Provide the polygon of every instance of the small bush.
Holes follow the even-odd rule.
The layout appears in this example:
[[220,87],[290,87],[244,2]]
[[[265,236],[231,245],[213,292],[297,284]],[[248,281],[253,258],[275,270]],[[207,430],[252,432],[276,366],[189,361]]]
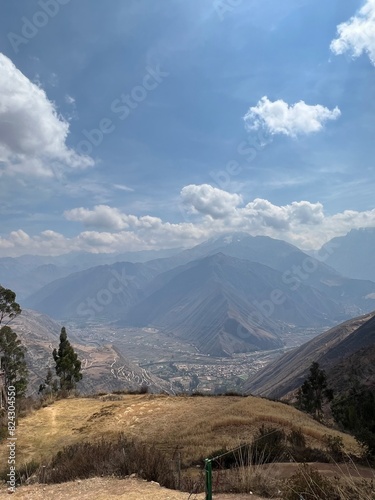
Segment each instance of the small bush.
[[304,435],[301,429],[297,429],[292,429],[290,433],[287,437],[288,442],[292,445],[293,448],[305,448],[306,446],[306,440]]
[[37,473],[40,469],[40,465],[37,461],[33,460],[29,462],[19,465],[16,470],[17,474],[17,482],[20,484],[24,484],[24,483],[29,481],[32,476]]
[[170,467],[170,462],[167,457],[154,447],[150,447],[143,443],[128,439],[121,435],[114,441],[107,441],[103,439],[97,443],[83,442],[71,445],[58,452],[42,473],[39,469],[38,476],[39,481],[43,480],[47,483],[57,483],[98,476],[116,476],[121,477],[135,473],[144,479],[157,482],[166,487],[175,488],[175,479]]
[[247,395],[246,394],[235,391],[228,391],[218,395],[220,396],[224,396],[239,397],[247,397]]
[[142,386],[140,388],[140,394],[145,394],[149,393],[149,388],[146,384],[142,384]]
[[257,434],[254,439],[253,444],[253,454],[252,461],[257,464],[262,463],[268,463],[276,460],[281,461],[285,458],[286,451],[286,437],[284,431],[273,427],[269,427],[262,425],[259,429]]
[[340,497],[331,482],[325,478],[317,471],[306,464],[304,464],[298,468],[298,470],[283,484],[283,494],[282,498],[285,500],[301,500],[302,497],[305,500],[340,500]]
[[343,441],[342,437],[338,436],[329,435],[325,434],[323,437],[326,447],[327,451],[331,458],[335,462],[339,462],[343,461],[344,457],[344,448]]

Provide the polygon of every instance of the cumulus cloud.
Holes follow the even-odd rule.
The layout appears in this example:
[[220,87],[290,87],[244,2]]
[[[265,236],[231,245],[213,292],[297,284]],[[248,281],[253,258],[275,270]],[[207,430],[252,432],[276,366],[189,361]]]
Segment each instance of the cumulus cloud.
[[211,216],[214,219],[220,219],[229,216],[242,201],[242,197],[237,194],[232,194],[207,184],[201,185],[189,185],[184,187],[181,192],[181,196],[184,204],[194,213],[200,213]]
[[[172,224],[168,222],[164,223],[156,218],[150,217],[139,218],[132,216],[136,220],[140,220],[139,228],[132,230],[124,230],[116,232],[102,231],[84,231],[75,236],[70,238],[51,230],[44,231],[37,235],[30,236],[22,230],[14,231],[7,236],[0,237],[0,256],[18,256],[26,254],[51,255],[59,255],[75,251],[95,253],[112,253],[121,252],[125,249],[129,251],[179,247],[191,247],[203,241],[207,235],[205,229],[189,223]],[[158,223],[154,224],[156,219]]]
[[266,95],[255,106],[250,108],[244,118],[246,128],[251,131],[256,130],[264,130],[271,135],[282,134],[295,138],[300,135],[304,135],[320,131],[323,127],[324,123],[329,120],[336,120],[341,114],[338,107],[331,110],[321,105],[308,105],[303,100],[291,106],[283,100],[270,101]]
[[246,222],[258,230],[265,230],[270,235],[270,231],[275,231],[280,235],[288,231],[292,232],[297,230],[303,226],[306,231],[306,226],[313,226],[323,222],[324,218],[323,205],[319,203],[311,203],[307,201],[292,202],[291,204],[281,206],[273,205],[270,201],[262,199],[257,199],[247,204],[245,208],[241,211],[241,215]]
[[348,21],[338,25],[337,30],[338,37],[332,41],[330,47],[334,54],[339,55],[348,52],[355,58],[359,57],[363,53],[367,53],[373,65],[375,66],[375,0],[367,0],[364,5],[359,11],[358,14],[349,19]]
[[172,223],[150,215],[141,217],[123,212],[117,208],[106,205],[96,205],[92,209],[80,207],[65,212],[65,219],[81,223],[84,227],[83,231],[70,238],[49,229],[32,236],[20,229],[0,238],[0,256],[9,255],[13,256],[31,253],[46,255],[57,255],[74,251],[85,251],[95,253],[110,253],[128,250],[156,249],[170,247],[191,247],[213,236],[233,231],[242,231],[254,235],[262,235],[285,240],[305,250],[317,249],[334,237],[345,235],[352,229],[364,227],[375,227],[375,209],[360,212],[349,210],[330,215],[325,214],[322,203],[313,203],[305,200],[283,205],[276,205],[265,199],[257,198],[243,205],[241,196],[214,188],[208,185],[188,185],[181,192],[181,199],[195,212],[194,223],[188,221],[188,214],[185,221]]
[[81,207],[65,211],[64,215],[67,220],[80,222],[86,227],[91,228],[89,227],[116,231],[124,229],[158,228],[163,224],[162,220],[159,218],[147,215],[147,216],[138,217],[133,215],[129,215],[122,213],[116,208],[111,207],[107,205],[98,205],[91,209]]
[[19,173],[38,176],[51,177],[59,170],[69,168],[85,168],[94,164],[91,158],[77,154],[74,150],[67,147],[66,142],[69,132],[69,124],[57,113],[54,103],[49,101],[44,91],[19,71],[8,57],[0,53],[0,173],[13,174]]
[[119,230],[124,229],[127,225],[125,219],[126,218],[118,209],[110,207],[106,205],[98,205],[91,210],[81,207],[65,211],[64,214],[65,218],[71,221],[78,221],[83,223],[87,227],[95,227],[110,230]]

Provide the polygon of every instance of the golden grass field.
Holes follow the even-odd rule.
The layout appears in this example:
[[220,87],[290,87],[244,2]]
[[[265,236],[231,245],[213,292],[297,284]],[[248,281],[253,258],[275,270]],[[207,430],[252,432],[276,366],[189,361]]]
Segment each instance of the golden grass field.
[[[218,397],[183,397],[146,394],[142,395],[118,395],[87,398],[75,398],[60,400],[33,412],[19,420],[17,428],[17,461],[19,465],[35,460],[41,463],[45,462],[65,446],[81,441],[91,441],[114,436],[121,432],[172,453],[178,446],[181,451],[183,462],[209,456],[218,449],[236,447],[241,442],[249,442],[262,423],[282,428],[286,431],[301,428],[309,445],[316,447],[324,447],[324,435],[328,433],[342,437],[346,453],[359,453],[358,445],[351,436],[327,429],[310,417],[287,405],[255,397],[222,396]],[[7,451],[5,443],[0,445],[0,462],[5,464]]]

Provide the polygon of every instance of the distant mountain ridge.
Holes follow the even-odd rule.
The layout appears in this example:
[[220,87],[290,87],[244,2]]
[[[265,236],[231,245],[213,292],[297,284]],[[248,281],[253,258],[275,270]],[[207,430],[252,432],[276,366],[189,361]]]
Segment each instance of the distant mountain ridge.
[[368,353],[375,351],[375,312],[368,314],[347,321],[325,332],[299,347],[283,355],[248,380],[244,385],[244,390],[248,393],[256,394],[277,399],[284,397],[302,385],[308,374],[311,363],[315,361],[330,374],[331,379],[336,372],[336,386],[340,385],[337,380],[343,380],[350,373],[342,367],[347,367],[347,360],[357,359],[357,369],[366,361]]
[[94,267],[68,276],[52,282],[41,289],[23,302],[27,308],[38,310],[58,319],[65,318],[73,318],[85,320],[102,318],[108,321],[117,317],[142,298],[142,289],[157,273],[144,264],[140,263],[119,262],[114,264]]
[[[125,325],[142,327],[149,325],[164,329],[194,343],[201,351],[216,355],[230,354],[236,352],[276,348],[282,345],[281,331],[288,324],[304,326],[308,324],[320,325],[332,322],[335,315],[343,314],[343,309],[317,290],[301,284],[298,294],[283,282],[281,273],[261,264],[239,259],[219,253],[214,255],[200,259],[157,276],[149,286],[150,293],[145,289],[145,298],[131,309],[121,322]],[[269,301],[274,295],[275,303]]]
[[24,255],[19,257],[6,257],[0,258],[0,283],[4,286],[16,291],[18,299],[24,299],[53,281],[96,266],[105,265],[111,265],[117,262],[124,262],[141,263],[151,259],[164,258],[178,253],[181,249],[148,250],[135,252],[124,252],[120,254],[94,254],[90,253],[74,252],[57,256]]
[[[189,341],[205,353],[216,355],[259,349],[271,349],[279,347],[282,342],[282,332],[295,326],[306,327],[329,325],[374,309],[375,283],[367,280],[355,280],[344,277],[328,266],[288,243],[267,237],[253,236],[243,233],[233,233],[209,240],[202,244],[169,257],[136,264],[124,262],[91,268],[50,283],[35,293],[24,302],[26,306],[46,313],[57,318],[69,318],[77,320],[114,321],[121,320],[124,325],[156,326]],[[123,276],[119,282],[116,276]],[[242,330],[245,334],[237,335]]]
[[342,274],[357,279],[367,279],[375,281],[375,258],[374,254],[375,244],[375,228],[352,229],[346,236],[333,238],[332,240],[322,247],[321,252],[325,252],[330,249],[326,263]]
[[318,254],[325,257],[323,262],[312,256],[305,253],[290,243],[265,236],[252,236],[246,233],[237,232],[212,238],[201,244],[175,255],[168,259],[159,259],[146,263],[160,272],[165,271],[200,258],[219,253],[240,259],[244,259],[262,264],[283,273],[283,281],[293,289],[298,287],[302,283],[312,286],[327,294],[330,298],[356,307],[348,308],[348,317],[359,314],[363,311],[372,309],[372,299],[365,298],[374,292],[374,283],[368,280],[357,280],[348,278],[325,263],[334,251],[330,247]]

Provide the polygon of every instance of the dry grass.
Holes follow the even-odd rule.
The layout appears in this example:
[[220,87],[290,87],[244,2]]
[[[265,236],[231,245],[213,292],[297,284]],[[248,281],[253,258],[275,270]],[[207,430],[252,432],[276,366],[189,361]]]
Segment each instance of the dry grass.
[[[177,446],[182,450],[182,460],[188,462],[206,456],[219,449],[236,447],[239,442],[251,441],[261,423],[271,423],[288,431],[293,428],[301,428],[307,439],[308,444],[324,448],[324,435],[328,433],[326,428],[306,415],[284,404],[253,397],[178,397],[146,394],[121,396],[121,400],[107,401],[103,398],[80,398],[61,400],[49,406],[36,411],[19,421],[17,431],[17,458],[19,464],[35,460],[39,462],[48,459],[64,446],[81,441],[93,441],[102,437],[109,438],[121,432],[130,437],[134,436],[150,444],[154,444],[165,450],[175,450]],[[354,439],[347,435],[329,431],[342,436],[345,451],[349,453],[358,453],[359,449]],[[5,443],[0,446],[0,460],[1,464],[6,454]]]
[[331,469],[325,468],[319,471],[316,464],[300,464],[292,475],[287,480],[283,482],[282,488],[283,492],[282,498],[286,500],[300,500],[301,497],[307,500],[375,500],[374,473],[371,469],[358,468],[353,464],[349,462],[346,466],[337,464],[331,465]]
[[204,500],[205,494],[193,495],[189,496],[189,494],[166,489],[161,487],[157,484],[148,482],[133,478],[122,479],[112,478],[92,478],[89,479],[65,483],[49,485],[41,485],[37,484],[16,488],[16,492],[10,497],[5,487],[0,486],[0,500],[9,500],[9,498],[20,500],[44,500],[48,499],[59,500],[70,500],[74,499],[87,500],[198,500]]

